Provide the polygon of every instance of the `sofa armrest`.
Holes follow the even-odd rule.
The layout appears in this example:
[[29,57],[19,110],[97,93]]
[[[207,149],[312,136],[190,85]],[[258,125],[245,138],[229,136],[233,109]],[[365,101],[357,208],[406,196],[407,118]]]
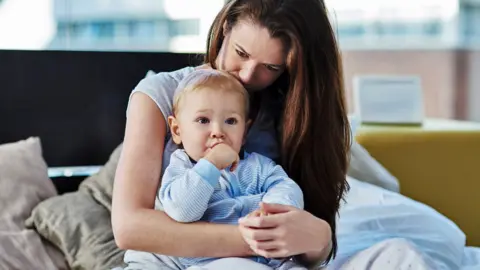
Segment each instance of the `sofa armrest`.
[[411,198],[429,205],[455,222],[467,234],[467,245],[480,246],[480,213],[478,209],[480,205],[480,124],[456,121],[431,119],[425,122],[424,126],[420,127],[402,126],[361,126],[357,133],[356,139],[376,159],[399,180],[401,193]]

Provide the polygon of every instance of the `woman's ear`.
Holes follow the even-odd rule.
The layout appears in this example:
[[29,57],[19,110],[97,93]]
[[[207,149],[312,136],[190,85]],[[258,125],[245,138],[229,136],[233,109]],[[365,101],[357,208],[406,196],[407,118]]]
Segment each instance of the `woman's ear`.
[[171,131],[173,141],[178,145],[181,144],[180,130],[177,119],[173,116],[169,116],[168,119],[168,124],[170,128],[170,133]]
[[223,22],[222,31],[223,37],[224,37],[228,34],[227,21],[225,20],[224,24]]

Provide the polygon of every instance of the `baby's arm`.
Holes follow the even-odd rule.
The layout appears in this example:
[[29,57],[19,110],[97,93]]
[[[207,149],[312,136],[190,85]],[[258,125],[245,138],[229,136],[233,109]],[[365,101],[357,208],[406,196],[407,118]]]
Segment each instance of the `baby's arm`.
[[169,165],[165,171],[158,196],[162,204],[164,211],[173,219],[179,222],[192,222],[200,220],[204,214],[208,206],[210,199],[214,192],[214,187],[219,183],[220,171],[211,163],[204,159],[199,160],[192,168],[189,168],[190,161],[187,155],[181,150],[177,150],[172,154]]
[[268,160],[263,165],[259,186],[260,188],[260,192],[266,192],[262,200],[264,203],[272,203],[292,206],[303,209],[304,205],[303,197],[303,193],[297,183],[290,179],[282,167],[276,164],[272,160]]
[[238,221],[238,219],[247,215],[258,208],[261,202],[264,195],[263,192],[259,194],[247,195],[239,196],[232,198],[226,198],[216,202],[210,205],[206,213],[208,216],[208,221],[215,223],[225,223],[236,224]]

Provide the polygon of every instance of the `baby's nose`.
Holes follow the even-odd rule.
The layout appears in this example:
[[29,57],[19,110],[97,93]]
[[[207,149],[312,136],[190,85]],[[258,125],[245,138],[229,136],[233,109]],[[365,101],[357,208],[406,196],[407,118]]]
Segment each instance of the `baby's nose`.
[[213,130],[212,128],[211,136],[214,138],[224,138],[224,133],[219,125],[214,125]]

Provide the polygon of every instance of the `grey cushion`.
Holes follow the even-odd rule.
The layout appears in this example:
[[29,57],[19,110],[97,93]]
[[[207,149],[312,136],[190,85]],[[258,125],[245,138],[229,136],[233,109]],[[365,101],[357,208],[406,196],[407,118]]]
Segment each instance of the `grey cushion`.
[[108,161],[105,165],[98,173],[91,176],[84,180],[78,189],[89,193],[98,202],[111,211],[112,196],[115,173],[122,149],[122,145],[119,145],[113,152],[110,156]]
[[39,138],[29,138],[29,139],[7,144],[0,145],[0,266],[6,269],[67,269],[63,255],[59,250],[44,242],[36,231],[25,227],[25,221],[30,215],[35,206],[42,201],[57,194],[54,185],[48,177],[47,166],[42,156],[41,144]]
[[109,160],[98,173],[91,176],[84,180],[80,186],[78,191],[51,198],[40,203],[33,211],[27,223],[30,227],[35,227],[40,234],[51,242],[63,252],[71,269],[108,269],[123,265],[123,256],[124,252],[117,247],[113,235],[110,218],[113,182],[117,165],[121,151],[121,144],[113,152]]
[[40,203],[34,210],[31,216],[27,222],[30,226],[34,226],[40,234],[51,242],[63,252],[71,269],[103,270],[123,265],[123,258],[124,252],[117,247],[114,238],[111,226],[110,215],[109,210],[100,204],[89,194],[83,191],[79,191],[59,196],[53,197]]

